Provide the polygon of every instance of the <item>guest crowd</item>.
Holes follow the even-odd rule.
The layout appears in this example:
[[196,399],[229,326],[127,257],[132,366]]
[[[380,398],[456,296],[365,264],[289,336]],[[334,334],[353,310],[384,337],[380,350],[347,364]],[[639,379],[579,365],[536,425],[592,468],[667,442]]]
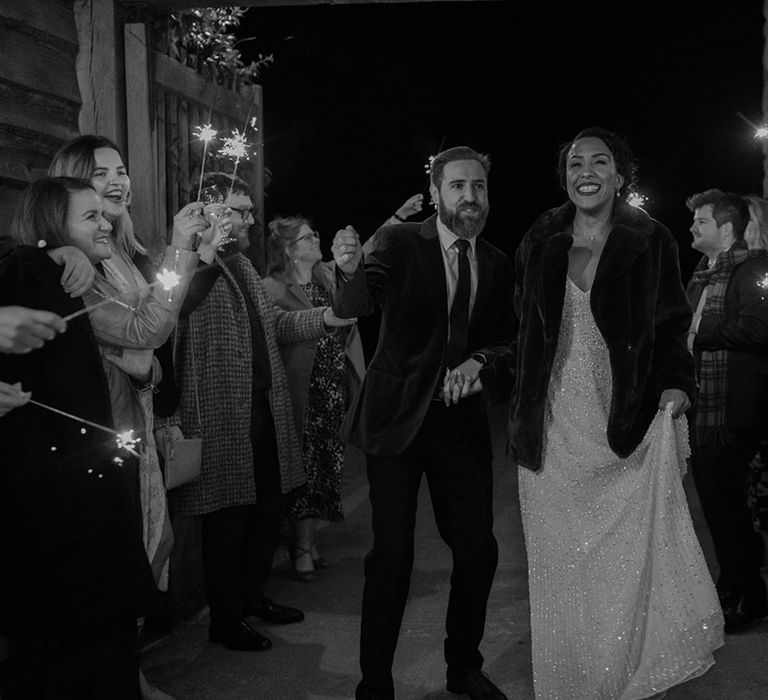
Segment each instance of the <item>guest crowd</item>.
[[[482,639],[499,550],[493,531],[492,449],[486,407],[491,398],[508,400],[508,455],[494,455],[517,469],[529,575],[534,689],[537,699],[620,700],[663,697],[670,688],[707,672],[725,638],[768,618],[763,531],[768,521],[768,200],[713,188],[690,196],[692,248],[702,256],[689,281],[682,279],[676,240],[662,223],[626,201],[638,174],[630,145],[620,134],[589,127],[562,145],[554,164],[566,199],[537,218],[514,250],[502,251],[482,237],[488,214],[491,158],[466,146],[448,148],[430,161],[429,198],[437,211],[418,223],[408,222],[423,209],[423,194],[411,196],[364,242],[351,225],[337,231],[326,261],[311,217],[289,211],[267,222],[263,262],[248,257],[256,212],[249,185],[237,176],[212,171],[201,181],[222,204],[188,203],[175,215],[160,252],[151,255],[131,220],[131,183],[118,146],[104,137],[86,134],[61,146],[46,176],[28,185],[0,245],[0,617],[2,698],[170,699],[148,683],[139,665],[144,621],[164,608],[174,542],[172,514],[199,522],[210,641],[232,650],[264,652],[273,645],[258,623],[303,624],[303,611],[269,597],[269,579],[281,540],[288,532],[292,574],[310,585],[334,559],[314,541],[318,524],[343,522],[342,474],[349,449],[365,453],[374,539],[358,584],[362,590],[358,700],[394,699],[392,668],[414,560],[414,529],[420,484],[425,474],[436,522],[453,559],[444,648],[447,690],[486,700],[508,697],[483,671]],[[693,527],[680,477],[689,464],[716,554],[716,577],[711,578]],[[171,456],[199,447],[199,469],[186,482],[166,488]],[[380,330],[366,356],[357,319],[379,314]]]

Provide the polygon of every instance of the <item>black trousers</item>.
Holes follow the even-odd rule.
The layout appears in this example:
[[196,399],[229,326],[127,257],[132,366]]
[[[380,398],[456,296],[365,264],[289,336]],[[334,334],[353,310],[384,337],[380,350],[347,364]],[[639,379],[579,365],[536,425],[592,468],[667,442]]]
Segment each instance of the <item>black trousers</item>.
[[712,537],[717,560],[720,571],[716,586],[720,596],[736,596],[745,598],[748,606],[763,604],[766,598],[766,588],[760,572],[764,556],[764,547],[762,536],[754,530],[745,491],[748,462],[754,455],[759,445],[760,436],[752,434],[738,434],[733,436],[733,444],[729,446],[697,446],[696,441],[692,439],[692,472],[704,515]]
[[286,513],[288,501],[281,491],[280,474],[274,423],[269,408],[265,401],[254,401],[252,440],[257,503],[221,509],[202,516],[202,556],[211,624],[228,624],[240,620],[248,606],[260,601],[271,571],[273,558],[280,539],[282,523]]
[[362,680],[358,687],[357,698],[394,698],[392,665],[408,593],[414,558],[414,534],[417,500],[422,474],[426,473],[435,519],[440,535],[452,552],[453,566],[446,621],[445,658],[449,667],[481,668],[483,661],[479,646],[484,632],[487,602],[498,560],[498,548],[493,532],[492,472],[490,461],[479,461],[470,449],[456,406],[447,407],[434,401],[414,442],[400,457],[384,458],[367,455],[374,543],[365,560],[365,581],[362,610],[360,649]]

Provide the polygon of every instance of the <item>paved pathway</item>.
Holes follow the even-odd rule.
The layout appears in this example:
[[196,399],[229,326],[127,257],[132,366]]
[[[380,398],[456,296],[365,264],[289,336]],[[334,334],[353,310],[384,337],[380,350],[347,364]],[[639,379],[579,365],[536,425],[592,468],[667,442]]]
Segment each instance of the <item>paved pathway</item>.
[[[281,570],[274,574],[268,592],[276,601],[294,605],[306,611],[305,623],[280,627],[255,624],[274,641],[273,650],[263,653],[233,652],[207,642],[207,611],[182,624],[169,635],[144,649],[143,666],[149,680],[179,700],[351,700],[358,680],[357,649],[363,558],[371,543],[367,489],[362,468],[352,464],[345,488],[346,522],[325,527],[318,532],[318,545],[332,564],[311,583],[300,583]],[[517,474],[503,457],[503,410],[497,409],[492,414],[497,445],[495,507],[495,531],[500,547],[500,560],[489,604],[488,620],[482,651],[486,660],[485,669],[512,700],[532,700],[526,568],[517,497]],[[446,692],[442,651],[444,617],[450,572],[449,555],[434,526],[426,487],[422,488],[416,538],[416,563],[394,669],[397,700],[446,700],[460,697]],[[768,696],[768,621],[744,634],[727,638],[726,645],[716,653],[717,664],[706,675],[670,691],[666,700],[765,700]],[[711,544],[702,525],[698,503],[686,478],[694,519],[708,559],[711,563]]]

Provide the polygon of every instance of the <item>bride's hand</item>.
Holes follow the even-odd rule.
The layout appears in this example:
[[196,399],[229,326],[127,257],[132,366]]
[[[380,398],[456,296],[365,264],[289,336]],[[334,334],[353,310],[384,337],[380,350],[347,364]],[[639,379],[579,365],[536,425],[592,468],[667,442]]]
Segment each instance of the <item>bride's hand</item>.
[[672,417],[677,418],[681,416],[690,408],[691,404],[690,399],[684,391],[677,389],[666,389],[661,394],[658,407],[663,410],[666,410],[667,406],[671,404]]

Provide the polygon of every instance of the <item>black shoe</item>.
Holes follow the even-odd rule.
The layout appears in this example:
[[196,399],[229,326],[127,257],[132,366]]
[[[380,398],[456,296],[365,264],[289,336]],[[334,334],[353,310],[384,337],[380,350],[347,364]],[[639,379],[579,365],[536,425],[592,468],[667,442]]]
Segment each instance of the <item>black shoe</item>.
[[466,668],[458,670],[448,667],[447,674],[447,691],[456,694],[467,694],[474,700],[508,700],[506,695],[479,669]]
[[263,651],[268,650],[273,646],[270,640],[249,626],[245,620],[240,620],[235,623],[216,624],[212,623],[209,629],[209,641],[221,644],[230,649],[245,651]]
[[741,598],[724,601],[723,608],[723,614],[725,622],[724,630],[726,634],[732,634],[742,632],[750,628],[768,615],[768,602],[764,601],[757,604],[751,604],[743,597],[739,597]]
[[258,617],[273,624],[288,624],[300,622],[304,620],[304,613],[297,609],[281,605],[274,602],[265,597],[260,603],[254,604],[248,607],[246,611],[247,615]]

